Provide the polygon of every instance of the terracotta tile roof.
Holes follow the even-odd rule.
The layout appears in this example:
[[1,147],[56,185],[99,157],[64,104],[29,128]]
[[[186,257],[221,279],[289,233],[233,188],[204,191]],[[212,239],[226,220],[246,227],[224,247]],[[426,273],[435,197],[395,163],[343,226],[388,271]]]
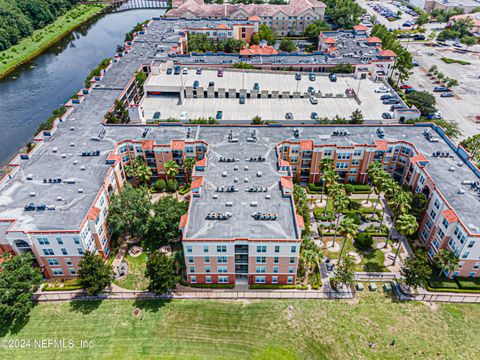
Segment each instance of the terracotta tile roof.
[[188,213],[187,213],[183,215],[182,215],[180,219],[179,228],[180,229],[186,228],[185,227],[188,219]]
[[96,207],[91,207],[87,215],[87,219],[90,220],[95,221],[97,218],[100,212],[100,209]]
[[256,22],[261,20],[260,19],[259,17],[254,15],[255,16],[250,16],[248,19],[248,21]]
[[388,50],[380,50],[379,52],[380,56],[385,57],[396,57],[397,55],[396,53],[391,50],[387,49]]
[[171,144],[172,151],[177,150],[183,150],[185,146],[185,141],[181,140],[173,140],[172,139]]
[[229,29],[229,27],[227,25],[223,24],[219,24],[215,27],[218,29]]
[[199,177],[195,179],[191,182],[191,188],[192,190],[200,187],[203,185],[203,176],[201,177]]
[[374,140],[374,141],[376,145],[376,150],[383,151],[387,151],[388,149],[388,142],[385,140]]
[[282,159],[280,159],[279,162],[279,166],[283,167],[286,166],[290,166],[289,162]]
[[206,166],[206,157],[205,157],[202,159],[197,161],[195,165],[198,166]]
[[444,210],[442,213],[443,215],[449,223],[459,222],[458,221],[459,219],[457,215],[454,210],[450,210],[450,209],[448,210]]
[[153,150],[154,140],[142,140],[142,149],[145,150]]
[[311,140],[301,140],[300,143],[300,149],[303,151],[312,151],[313,149],[313,141]]
[[410,158],[410,161],[415,164],[419,162],[427,162],[427,160],[423,154],[419,154],[419,155],[414,156]]
[[116,162],[116,161],[120,160],[121,157],[117,154],[113,152],[111,152],[107,157],[106,161],[112,161],[112,160]]
[[368,28],[365,26],[361,24],[357,25],[355,25],[354,28],[354,30],[361,31],[368,31]]
[[366,42],[367,41],[369,43],[380,43],[382,42],[380,38],[379,40],[379,38],[374,36],[375,37],[371,37],[367,38]]
[[333,44],[337,41],[333,38],[329,37],[326,37],[322,39],[322,42],[328,44]]
[[304,220],[302,216],[297,214],[296,213],[296,218],[298,226],[302,229],[305,229]]
[[293,183],[291,179],[287,177],[281,177],[281,187],[284,188],[289,189],[293,189]]
[[278,51],[274,48],[271,46],[265,46],[251,45],[249,48],[245,47],[240,50],[240,55],[277,55]]

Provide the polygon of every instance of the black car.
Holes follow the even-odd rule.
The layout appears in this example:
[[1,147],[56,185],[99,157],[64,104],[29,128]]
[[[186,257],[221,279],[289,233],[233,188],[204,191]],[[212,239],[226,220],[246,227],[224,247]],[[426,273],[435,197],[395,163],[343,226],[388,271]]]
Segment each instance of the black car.
[[402,108],[404,107],[400,104],[395,104],[390,107],[390,111],[394,111],[396,109]]
[[295,76],[295,80],[299,81],[300,79],[301,81],[301,74],[300,73],[296,73]]
[[318,120],[319,118],[318,114],[315,112],[311,112],[310,118],[313,120]]
[[382,118],[385,119],[392,119],[392,115],[388,112],[384,112],[383,114],[382,112]]
[[172,68],[168,68],[166,72],[167,75],[171,75],[172,73]]
[[383,104],[399,104],[400,102],[401,101],[395,98],[391,98],[386,100],[385,101],[384,99]]
[[285,119],[289,120],[294,118],[292,113],[291,112],[287,112],[285,115]]
[[390,94],[385,94],[381,96],[380,99],[381,100],[383,100],[381,101],[394,98],[396,97]]
[[337,77],[335,73],[330,73],[329,76],[330,81],[335,82],[337,81]]

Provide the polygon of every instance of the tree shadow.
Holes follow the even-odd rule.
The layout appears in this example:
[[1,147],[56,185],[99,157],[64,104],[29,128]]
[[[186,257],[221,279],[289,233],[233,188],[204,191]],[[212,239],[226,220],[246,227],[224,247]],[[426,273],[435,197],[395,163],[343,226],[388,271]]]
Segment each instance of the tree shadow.
[[8,334],[14,335],[19,333],[23,328],[29,321],[30,317],[28,314],[26,317],[19,319],[13,319],[12,321],[0,322],[0,337],[6,336]]
[[98,308],[101,304],[103,300],[90,300],[76,299],[74,298],[70,303],[70,310],[84,314],[89,314],[94,311],[98,309]]
[[134,302],[134,306],[146,312],[155,313],[157,312],[166,305],[173,300],[169,299],[136,299]]

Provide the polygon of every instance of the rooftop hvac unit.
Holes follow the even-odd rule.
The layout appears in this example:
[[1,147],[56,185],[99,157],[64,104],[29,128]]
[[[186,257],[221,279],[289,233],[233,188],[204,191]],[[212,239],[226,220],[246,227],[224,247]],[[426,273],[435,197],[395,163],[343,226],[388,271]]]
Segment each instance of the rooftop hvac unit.
[[73,147],[75,146],[75,143],[70,143],[70,146]]
[[248,171],[249,169],[248,165],[247,167],[246,165],[244,168],[245,171]]
[[225,206],[230,207],[234,206],[233,205],[233,202],[229,201],[225,203]]
[[63,197],[61,196],[57,196],[56,200],[58,201],[62,201],[63,199]]
[[27,180],[33,180],[34,175],[32,174],[28,174],[26,177]]
[[30,196],[33,197],[37,196],[36,195],[36,192],[30,192]]
[[244,180],[245,183],[248,183],[249,181],[248,177],[245,177]]
[[78,163],[78,160],[74,160],[73,163],[75,165],[79,164]]
[[218,194],[217,196],[216,194],[211,197],[214,199],[218,199]]
[[448,170],[452,172],[455,171],[455,167],[451,166],[451,168],[450,166]]
[[257,207],[258,205],[259,204],[255,201],[254,201],[250,203],[250,206],[253,207]]
[[83,193],[84,192],[83,188],[79,188],[78,191],[78,193]]
[[271,199],[271,195],[267,195],[266,194],[265,199]]
[[86,168],[85,166],[80,166],[80,170],[84,171]]
[[53,153],[57,153],[58,149],[57,147],[54,147],[52,150]]
[[61,154],[61,158],[65,158],[68,156],[65,154]]
[[256,173],[257,177],[261,177],[262,175],[262,171],[257,171],[257,175]]
[[464,194],[465,192],[465,190],[461,189],[460,189],[456,192],[459,194]]

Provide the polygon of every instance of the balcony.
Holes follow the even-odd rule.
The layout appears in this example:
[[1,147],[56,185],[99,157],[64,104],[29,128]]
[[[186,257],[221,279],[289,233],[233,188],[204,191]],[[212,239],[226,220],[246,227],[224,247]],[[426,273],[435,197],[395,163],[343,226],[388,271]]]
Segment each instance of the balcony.
[[235,245],[235,254],[248,254],[248,245]]
[[247,254],[243,255],[240,255],[236,254],[235,257],[235,264],[248,264],[248,256]]
[[235,273],[238,274],[248,274],[248,265],[235,265]]

